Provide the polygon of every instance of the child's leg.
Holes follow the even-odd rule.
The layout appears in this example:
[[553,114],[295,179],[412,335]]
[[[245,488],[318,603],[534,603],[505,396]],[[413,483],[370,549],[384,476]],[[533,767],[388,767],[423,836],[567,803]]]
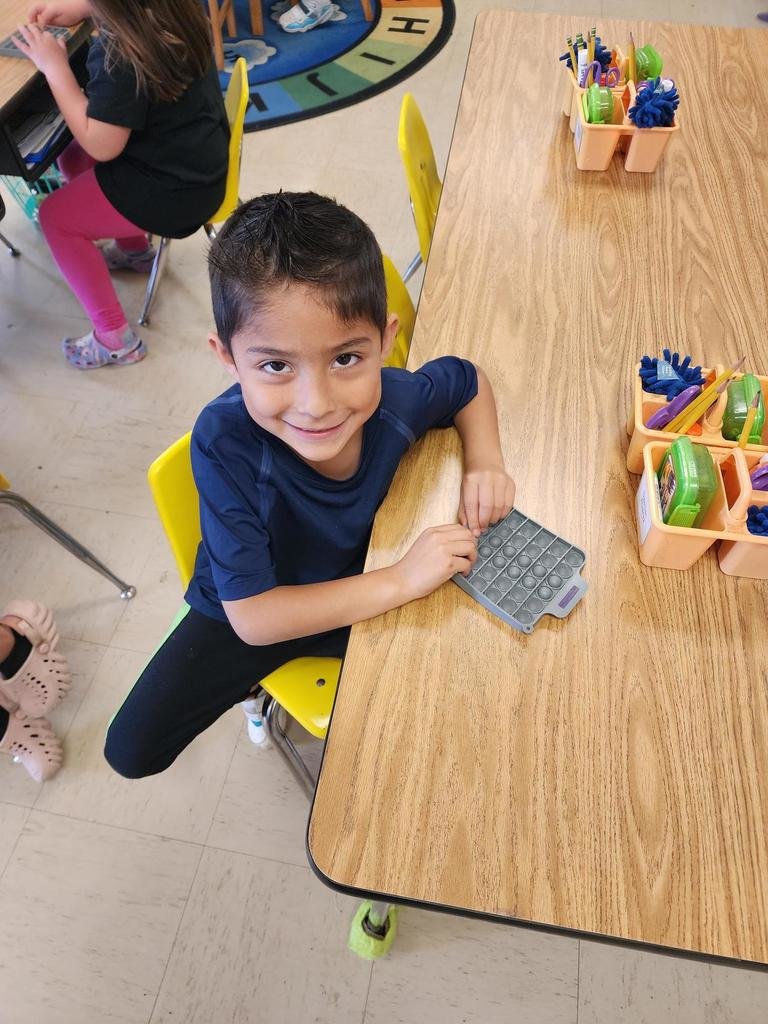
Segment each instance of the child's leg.
[[210,618],[190,609],[152,658],[111,723],[106,737],[105,758],[117,772],[129,778],[139,778],[165,770],[189,743],[233,706],[246,699],[257,682],[292,658],[313,655],[342,657],[345,649],[349,630],[338,630],[321,638],[313,637],[262,647],[251,646],[240,640],[230,625]]
[[87,153],[74,138],[57,159],[57,165],[63,177],[68,182],[95,165],[95,160]]
[[92,321],[97,338],[108,347],[118,348],[122,342],[118,340],[127,327],[127,319],[118,299],[102,254],[92,242],[102,238],[136,239],[142,234],[146,247],[146,236],[111,205],[100,188],[92,168],[80,174],[63,187],[51,194],[41,205],[39,211],[40,225],[59,269]]

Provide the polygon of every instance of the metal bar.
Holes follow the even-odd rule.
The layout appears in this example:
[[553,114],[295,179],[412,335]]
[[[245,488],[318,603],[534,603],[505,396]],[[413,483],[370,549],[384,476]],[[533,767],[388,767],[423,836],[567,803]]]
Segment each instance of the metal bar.
[[21,496],[11,491],[0,491],[0,505],[7,504],[13,507],[81,561],[106,578],[118,588],[122,599],[129,600],[136,594],[136,588],[126,583],[113,574],[109,569],[86,548],[37,508]]

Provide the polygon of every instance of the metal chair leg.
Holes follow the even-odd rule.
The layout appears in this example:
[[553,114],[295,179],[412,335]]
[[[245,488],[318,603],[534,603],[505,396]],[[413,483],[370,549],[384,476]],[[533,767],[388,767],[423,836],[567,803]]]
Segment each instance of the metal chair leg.
[[154,300],[156,289],[164,268],[167,250],[170,245],[171,239],[163,236],[159,243],[148,281],[143,308],[137,322],[142,326],[150,324],[150,311]]
[[422,259],[420,253],[417,253],[408,266],[403,276],[404,283],[408,281],[415,273],[422,263]]
[[7,249],[9,253],[12,257],[16,257],[20,256],[20,252],[1,232],[0,235],[0,241]]
[[40,528],[77,558],[106,578],[118,588],[122,599],[129,600],[136,594],[136,588],[122,581],[88,550],[41,511],[21,496],[12,491],[4,490],[0,492],[0,505],[7,504],[15,508],[28,519]]
[[310,801],[314,794],[316,782],[294,744],[288,735],[284,726],[280,719],[280,713],[285,711],[270,694],[265,697],[262,713],[265,730]]

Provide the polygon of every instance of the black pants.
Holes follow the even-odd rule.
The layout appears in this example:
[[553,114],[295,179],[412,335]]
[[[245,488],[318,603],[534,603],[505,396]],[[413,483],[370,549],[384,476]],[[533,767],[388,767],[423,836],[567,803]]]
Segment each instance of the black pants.
[[158,773],[167,768],[190,742],[234,705],[246,699],[259,681],[293,658],[310,656],[343,657],[349,636],[348,627],[328,633],[260,647],[245,644],[229,625],[190,609],[153,656],[110,725],[106,739],[105,758],[117,772],[128,778],[138,778]]

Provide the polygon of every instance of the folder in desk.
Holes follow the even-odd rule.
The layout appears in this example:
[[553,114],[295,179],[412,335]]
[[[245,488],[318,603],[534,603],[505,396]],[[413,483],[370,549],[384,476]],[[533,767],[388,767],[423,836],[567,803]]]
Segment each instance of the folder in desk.
[[21,156],[28,166],[41,162],[66,130],[66,124],[60,112],[55,109],[28,118],[14,133],[14,140]]

